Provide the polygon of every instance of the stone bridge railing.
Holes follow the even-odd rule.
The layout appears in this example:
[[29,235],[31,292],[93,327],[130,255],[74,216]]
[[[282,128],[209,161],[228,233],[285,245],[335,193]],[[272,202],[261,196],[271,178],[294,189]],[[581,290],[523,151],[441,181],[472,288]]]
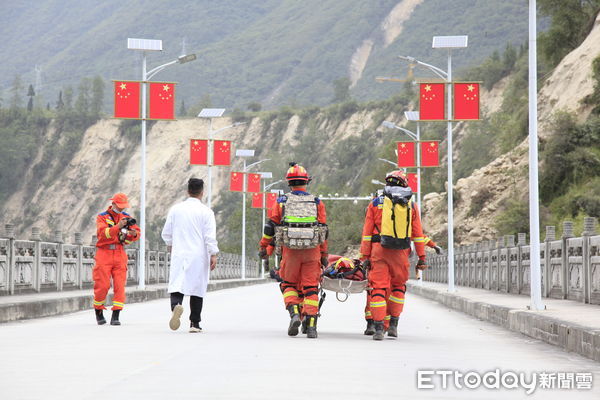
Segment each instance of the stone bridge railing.
[[[93,287],[92,271],[94,264],[95,248],[94,244],[84,245],[81,233],[74,233],[72,243],[66,243],[62,232],[55,230],[52,241],[42,241],[39,228],[33,228],[30,240],[23,240],[14,238],[14,227],[7,223],[4,236],[0,236],[0,295],[82,289]],[[168,283],[170,257],[165,245],[160,245],[146,251],[146,271],[145,284]],[[241,256],[233,254],[219,253],[217,268],[210,274],[211,280],[241,278]],[[134,242],[134,246],[128,246],[127,250],[128,258],[127,286],[137,285],[138,281],[139,250]],[[260,276],[258,259],[247,257],[246,264],[246,277],[253,278]],[[153,247],[148,245],[148,249]]]
[[[600,237],[596,232],[596,219],[587,217],[584,221],[584,231],[581,237],[573,237],[573,222],[564,222],[562,237],[557,239],[554,226],[547,226],[545,241],[540,244],[540,250],[542,277],[542,294],[546,297],[561,299],[569,299],[594,304],[600,304]],[[465,286],[518,294],[530,294],[530,247],[526,242],[526,235],[519,232],[516,244],[514,235],[508,235],[498,239],[455,248],[455,284]],[[429,269],[424,272],[423,277],[424,281],[447,282],[448,277],[447,270],[448,261],[446,255],[428,256]]]

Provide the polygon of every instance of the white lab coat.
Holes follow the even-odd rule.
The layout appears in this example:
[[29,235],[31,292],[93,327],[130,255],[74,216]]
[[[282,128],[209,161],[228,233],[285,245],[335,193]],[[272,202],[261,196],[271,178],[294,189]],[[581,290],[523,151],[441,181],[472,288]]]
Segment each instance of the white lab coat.
[[213,211],[196,198],[191,197],[186,200],[173,206],[169,211],[161,236],[168,246],[172,246],[168,293],[178,292],[188,295],[203,297],[206,292],[209,280],[210,266],[210,256],[219,253],[216,237],[216,225]]

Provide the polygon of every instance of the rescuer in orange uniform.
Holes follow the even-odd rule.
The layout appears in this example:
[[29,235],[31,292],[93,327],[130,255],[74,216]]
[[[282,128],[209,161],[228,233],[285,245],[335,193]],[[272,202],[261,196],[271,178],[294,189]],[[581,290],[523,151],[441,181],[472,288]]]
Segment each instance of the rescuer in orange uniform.
[[114,294],[111,320],[110,325],[120,325],[119,316],[120,312],[123,308],[125,300],[125,288],[127,276],[127,264],[128,258],[124,246],[139,239],[140,229],[135,222],[123,209],[130,207],[127,197],[124,193],[117,193],[109,200],[113,203],[107,210],[97,215],[96,222],[98,240],[96,246],[95,265],[93,269],[94,291],[94,305],[98,326],[106,323],[103,313],[107,294],[109,290],[112,276]]
[[[361,258],[370,261],[369,282],[371,289],[369,305],[375,331],[373,340],[383,340],[384,334],[384,320],[389,311],[390,317],[388,336],[397,338],[397,327],[399,316],[403,309],[405,292],[406,288],[405,284],[409,276],[409,267],[410,241],[412,241],[419,258],[417,265],[418,270],[427,268],[425,261],[424,236],[417,206],[410,201],[412,194],[409,188],[406,176],[403,171],[393,171],[386,176],[386,187],[383,195],[372,200],[367,209],[362,235],[361,250]],[[404,245],[394,249],[381,241],[386,239],[386,222],[383,217],[385,212],[384,207],[387,203],[386,194],[399,193],[403,193],[405,204],[404,208],[407,214],[406,218],[396,218],[397,222],[406,224],[405,232],[398,232],[406,236],[401,239]],[[395,233],[397,226],[393,224]]]
[[[280,286],[286,308],[291,316],[288,331],[288,336],[296,336],[299,332],[298,328],[302,322],[308,338],[317,338],[316,326],[319,306],[318,289],[322,271],[321,265],[327,265],[327,242],[324,234],[318,242],[312,242],[303,248],[294,248],[295,237],[305,238],[304,233],[321,229],[326,229],[326,214],[325,205],[318,198],[305,191],[310,178],[305,168],[291,162],[285,178],[292,191],[280,197],[270,211],[270,217],[264,228],[264,233],[259,245],[259,255],[263,258],[267,256],[267,248],[274,237],[282,242],[276,244],[282,247],[281,267],[279,272],[282,279]],[[276,229],[285,232],[289,229],[289,237],[276,235]],[[296,229],[297,235],[292,236],[292,229]]]
[[[375,335],[375,326],[372,317],[371,311],[369,306],[371,299],[369,290],[366,293],[365,317],[367,324],[367,326],[364,332],[365,335]],[[389,287],[386,293],[386,309],[388,310],[384,319],[384,331],[388,331],[390,321],[391,317],[389,311],[391,307],[389,299]],[[431,248],[435,250],[436,254],[441,255],[442,250],[432,239],[427,236],[424,236],[425,240],[424,245]]]

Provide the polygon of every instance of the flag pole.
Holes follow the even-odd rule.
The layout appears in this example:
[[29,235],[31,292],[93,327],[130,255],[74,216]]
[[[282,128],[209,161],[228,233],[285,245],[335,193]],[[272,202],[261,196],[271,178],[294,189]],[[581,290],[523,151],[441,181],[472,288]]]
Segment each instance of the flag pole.
[[212,157],[212,148],[214,147],[212,139],[212,135],[213,131],[212,126],[212,118],[209,118],[208,144],[207,148],[208,156],[208,168],[207,177],[208,183],[207,204],[208,208],[211,208],[212,186],[212,162],[214,161]]
[[245,272],[246,262],[246,195],[247,185],[246,181],[247,179],[246,168],[247,168],[246,164],[246,160],[244,157],[243,164],[243,172],[244,172],[242,177],[243,181],[243,213],[242,220],[243,218],[242,227],[242,249],[241,272],[241,279],[245,280],[246,276]]

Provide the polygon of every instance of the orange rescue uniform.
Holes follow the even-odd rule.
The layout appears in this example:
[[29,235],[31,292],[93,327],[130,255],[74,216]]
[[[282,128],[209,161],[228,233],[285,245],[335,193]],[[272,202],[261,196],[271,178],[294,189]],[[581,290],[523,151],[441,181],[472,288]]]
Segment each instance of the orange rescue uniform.
[[[361,255],[371,260],[371,268],[369,272],[369,284],[372,289],[368,298],[371,317],[374,321],[383,321],[392,317],[398,317],[402,311],[405,300],[406,282],[409,276],[409,256],[411,249],[391,249],[383,248],[378,240],[373,241],[373,238],[378,238],[381,230],[383,205],[383,195],[372,200],[367,209],[362,235],[361,248]],[[424,245],[425,239],[423,233],[417,205],[411,202],[412,223],[411,228],[411,238],[418,256],[423,259],[425,255]]]
[[111,277],[113,282],[113,289],[114,293],[112,310],[121,310],[125,302],[125,288],[127,277],[127,264],[128,258],[123,245],[129,244],[139,239],[140,228],[136,225],[130,228],[138,233],[134,236],[128,234],[120,239],[120,229],[117,225],[121,219],[131,217],[125,212],[118,213],[113,210],[111,205],[105,212],[98,214],[96,221],[98,239],[96,247],[95,265],[93,269],[94,291],[94,308],[102,310],[106,309],[105,305],[106,297],[110,287]]
[[[318,315],[318,287],[321,276],[321,257],[327,255],[327,240],[316,248],[299,250],[283,247],[281,265],[279,273],[283,281],[280,285],[286,308],[292,305],[297,305],[301,307],[303,315]],[[270,220],[276,225],[280,225],[286,197],[282,195],[270,210]],[[326,214],[325,205],[317,198],[317,221],[326,225]],[[264,234],[258,246],[267,248],[272,240],[272,236]],[[293,191],[292,194],[309,195],[303,191]]]

